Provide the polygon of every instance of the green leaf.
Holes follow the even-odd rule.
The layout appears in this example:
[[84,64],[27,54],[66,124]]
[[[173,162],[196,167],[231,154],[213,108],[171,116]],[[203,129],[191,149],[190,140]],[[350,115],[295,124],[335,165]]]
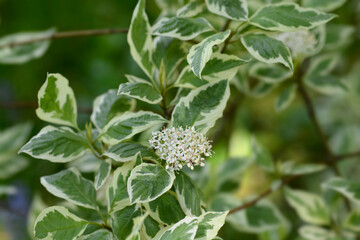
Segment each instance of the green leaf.
[[151,201],[157,198],[163,194],[171,188],[175,177],[173,172],[165,170],[162,166],[158,165],[143,163],[133,169],[128,180],[127,189],[131,203],[142,203]]
[[113,233],[116,237],[119,240],[126,240],[130,239],[128,237],[132,234],[132,230],[134,226],[134,219],[140,216],[141,216],[141,209],[138,205],[134,204],[134,205],[124,208],[112,214],[112,225]]
[[360,232],[360,214],[359,210],[355,210],[355,211],[350,212],[346,219],[344,223],[344,228],[348,229],[355,232]]
[[221,117],[225,108],[226,104],[230,94],[229,84],[229,80],[222,80],[207,84],[190,92],[186,97],[182,97],[178,103],[175,107],[172,116],[172,125],[175,127],[180,127],[194,126],[197,130],[201,130],[204,133],[214,126],[217,119]]
[[[0,131],[0,155],[5,154],[3,155],[8,154],[15,153],[22,147],[28,138],[32,128],[32,124],[28,123],[20,123],[22,124],[17,124],[2,131]],[[0,157],[1,160],[3,158],[1,157]]]
[[11,155],[0,156],[0,180],[7,179],[20,172],[29,166],[29,160],[21,156],[19,156],[11,154]]
[[307,240],[341,240],[335,238],[335,233],[323,228],[315,226],[305,225],[300,228],[299,231],[300,236],[306,239]]
[[136,134],[141,132],[154,126],[166,122],[166,120],[161,116],[157,114],[147,111],[140,111],[135,113],[129,112],[124,113],[123,115],[114,117],[103,129],[99,136],[106,144],[113,145],[120,143],[122,141],[130,138]]
[[302,175],[314,173],[322,171],[325,169],[326,169],[326,165],[320,164],[305,163],[301,164],[296,164],[295,162],[291,161],[287,161],[281,164],[280,171],[283,175]]
[[163,225],[159,223],[150,216],[147,216],[144,221],[144,224],[142,229],[142,233],[145,237],[145,239],[152,240],[150,239],[155,239],[155,236],[161,231],[163,227],[160,225]]
[[69,82],[66,78],[59,74],[48,74],[45,82],[40,89],[38,93],[38,102],[39,106],[36,110],[36,113],[39,118],[45,121],[52,123],[70,126],[77,128],[77,109],[75,97],[73,91],[69,86]]
[[111,161],[109,160],[105,160],[107,161],[102,161],[99,167],[95,176],[94,183],[95,189],[98,190],[101,188],[109,176],[111,171]]
[[296,95],[296,92],[297,88],[296,84],[293,83],[289,85],[281,91],[275,102],[275,109],[278,113],[279,112],[283,110],[289,106],[294,99]]
[[87,142],[73,131],[69,128],[65,127],[58,128],[51,126],[46,126],[35,136],[19,150],[19,153],[26,153],[35,158],[47,160],[53,162],[69,162],[80,157],[85,154],[88,148]]
[[330,215],[328,209],[328,207],[323,199],[318,195],[298,190],[293,190],[289,188],[285,188],[284,191],[285,197],[290,206],[292,206],[296,211],[299,217],[304,221],[311,224],[326,225],[330,224]]
[[338,8],[342,6],[346,1],[347,0],[302,0],[302,6],[306,7],[313,8],[323,11],[329,12],[333,11]]
[[252,65],[249,71],[249,75],[252,77],[271,84],[279,83],[285,80],[290,78],[293,74],[292,71],[279,64],[268,64],[260,62],[257,63],[253,65]]
[[118,94],[119,95],[123,95],[127,96],[146,102],[150,104],[155,104],[159,103],[162,99],[161,95],[151,84],[146,81],[142,82],[137,82],[123,83],[119,85]]
[[113,240],[113,236],[112,233],[106,230],[102,229],[100,229],[88,235],[85,235],[83,239],[81,240]]
[[145,0],[139,0],[134,10],[131,22],[127,36],[127,40],[130,47],[130,52],[132,56],[135,61],[147,75],[151,79],[153,75],[153,64],[151,60],[152,58],[152,48],[153,46],[151,34],[152,35],[151,29],[148,18],[145,11]]
[[123,165],[117,168],[113,174],[112,181],[108,188],[107,192],[108,206],[108,214],[122,209],[127,206],[131,205],[129,197],[127,190],[127,182],[132,170],[136,165],[140,164],[142,160],[140,154],[137,154],[135,159],[132,161],[124,163]]
[[194,239],[195,236],[197,231],[198,226],[197,223],[197,218],[195,217],[189,217],[187,216],[182,220],[178,222],[171,227],[162,234],[159,238],[159,240],[177,240],[184,239],[189,240]]
[[200,216],[202,212],[201,208],[203,197],[202,193],[200,191],[195,184],[191,179],[191,178],[184,173],[180,171],[180,172],[176,174],[176,177],[174,183],[175,190],[177,194],[178,200],[183,211],[187,216]]
[[209,11],[213,13],[224,17],[229,19],[241,21],[247,21],[248,19],[248,12],[247,1],[245,0],[206,0],[206,4]]
[[338,24],[327,24],[326,28],[326,32],[325,49],[328,50],[337,50],[345,46],[351,42],[354,38],[354,35],[356,31],[354,26],[350,25]]
[[[50,40],[46,40],[42,41],[37,41],[32,43],[21,45],[0,48],[0,64],[21,64],[30,61],[30,60],[39,58],[43,56],[48,48],[50,44]],[[0,46],[19,42],[23,42],[30,41],[34,39],[40,39],[49,37],[55,33],[55,29],[51,29],[41,32],[37,32],[19,33],[13,34],[0,38]]]
[[323,188],[332,190],[342,194],[343,195],[350,200],[358,204],[360,203],[360,183],[357,181],[353,181],[337,177],[329,180],[322,185]]
[[53,206],[55,207],[50,207],[43,210],[36,220],[34,230],[34,234],[37,239],[43,239],[62,240],[66,239],[70,240],[74,240],[80,235],[84,232],[88,224],[86,221],[78,217],[71,213],[64,207],[58,206]]
[[280,41],[269,37],[263,34],[247,34],[241,38],[241,42],[250,54],[259,61],[271,64],[274,63],[280,63],[287,67],[292,71],[294,67],[289,49]]
[[156,199],[150,202],[144,204],[146,208],[149,212],[151,217],[159,222],[164,223],[162,224],[170,225],[175,223],[183,219],[185,216],[184,212],[183,212],[175,195],[170,192],[167,192],[162,195]]
[[129,240],[140,240],[140,231],[145,219],[146,219],[149,214],[147,213],[146,213],[142,215],[134,218],[133,221],[133,226],[131,232],[127,237],[126,239]]
[[11,195],[17,193],[17,191],[16,187],[4,185],[0,185],[0,197],[2,197],[4,195]]
[[238,58],[239,57],[233,55],[223,54],[216,52],[217,53],[213,53],[210,59],[206,64],[205,68],[203,69],[202,74],[203,79],[207,80],[208,81],[216,81],[224,79],[231,80],[235,75],[238,70],[239,70],[240,66],[248,62],[249,60]]
[[305,78],[306,77],[311,76],[322,75],[326,75],[333,71],[335,67],[336,67],[340,60],[340,59],[339,55],[331,54],[325,54],[321,55],[311,59],[311,63],[308,70],[307,70]]
[[323,13],[314,9],[308,8],[303,8],[294,3],[280,3],[278,4],[268,5],[261,8],[250,18],[249,22],[253,25],[266,30],[277,31],[289,32],[299,30],[307,30],[326,23],[334,18],[336,16],[333,14],[329,14]]
[[272,91],[276,85],[271,83],[262,82],[258,82],[255,87],[251,90],[250,94],[252,97],[259,98],[264,97],[264,96]]
[[136,158],[136,154],[140,152],[142,157],[142,158],[155,160],[158,159],[158,158],[154,151],[150,148],[137,143],[127,142],[123,142],[110,147],[111,148],[107,149],[103,155],[108,157],[118,162],[126,162],[134,160]]
[[99,131],[114,117],[125,112],[134,110],[135,106],[135,100],[122,96],[118,96],[116,90],[112,89],[99,96],[94,100],[93,107],[93,111],[91,115],[91,120],[94,124]]
[[213,31],[213,27],[211,25],[206,19],[202,18],[198,18],[190,19],[192,18],[175,17],[170,18],[162,18],[154,25],[152,29],[154,35],[170,37],[179,39],[185,41],[190,40],[196,37],[200,34],[206,32]]
[[41,177],[41,183],[49,192],[58,197],[66,200],[80,206],[87,208],[94,209],[98,208],[96,200],[96,192],[93,183],[81,176],[81,175],[75,168],[71,168],[59,172],[55,174],[47,176]]
[[188,88],[195,89],[208,83],[206,80],[198,78],[192,71],[189,65],[182,70],[182,71],[174,84],[174,86],[184,88]]
[[231,30],[226,30],[228,31],[218,33],[210,36],[206,38],[199,43],[191,47],[189,54],[187,56],[187,60],[192,70],[195,74],[197,77],[201,78],[201,74],[206,64],[210,59],[213,52],[213,47],[222,43],[229,37]]
[[201,240],[214,239],[220,229],[224,224],[225,223],[225,219],[228,213],[228,211],[224,211],[226,212],[206,212],[199,217],[198,222],[198,227],[197,232],[195,238],[195,240]]
[[269,151],[265,148],[257,141],[255,137],[253,137],[251,141],[251,148],[252,150],[253,158],[258,165],[266,171],[269,172],[274,172],[275,170],[274,161]]
[[195,1],[191,1],[187,4],[182,7],[183,8],[178,9],[177,14],[176,12],[177,17],[181,17],[186,18],[194,17],[199,14],[203,12],[205,7],[202,1],[200,0],[193,0]]
[[329,95],[338,94],[342,94],[348,91],[348,87],[337,77],[333,75],[313,75],[305,77],[305,81],[306,85],[312,89],[320,93]]

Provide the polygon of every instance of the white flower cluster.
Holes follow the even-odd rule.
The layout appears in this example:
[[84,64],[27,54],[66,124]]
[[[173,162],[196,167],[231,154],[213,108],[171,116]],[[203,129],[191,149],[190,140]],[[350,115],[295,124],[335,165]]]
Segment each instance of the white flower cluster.
[[196,131],[194,127],[188,127],[184,130],[182,127],[178,128],[168,128],[161,131],[157,131],[152,133],[152,138],[149,140],[150,146],[154,148],[161,159],[166,161],[166,169],[171,168],[175,170],[180,170],[185,164],[192,170],[197,165],[204,166],[204,156],[211,156],[211,146],[207,138],[201,133]]
[[317,41],[313,33],[312,33],[308,31],[297,31],[293,32],[290,32],[282,33],[276,36],[277,39],[281,41],[287,46],[288,46],[291,51],[294,58],[296,58],[299,56],[303,56],[311,52],[315,47],[317,43]]

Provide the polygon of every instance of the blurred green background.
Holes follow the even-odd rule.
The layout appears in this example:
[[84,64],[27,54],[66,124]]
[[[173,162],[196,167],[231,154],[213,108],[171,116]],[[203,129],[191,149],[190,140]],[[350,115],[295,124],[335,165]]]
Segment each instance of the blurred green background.
[[[88,113],[79,113],[80,127],[89,119],[94,98],[110,89],[116,89],[125,79],[124,74],[130,73],[139,76],[144,76],[130,56],[125,34],[110,35],[53,40],[49,49],[43,57],[21,65],[0,65],[0,103],[33,103],[37,101],[37,92],[45,80],[47,73],[60,73],[68,79],[77,99],[78,106]],[[236,119],[232,130],[231,124],[224,128],[234,134],[232,139],[220,139],[214,148],[220,158],[227,158],[226,149],[230,145],[230,157],[247,153],[249,134],[256,134],[264,145],[268,147],[276,158],[283,160],[292,159],[310,161],[322,160],[323,149],[314,129],[310,122],[300,98],[296,100],[289,109],[279,114],[274,111],[273,103],[279,91],[275,89],[273,93],[261,99],[251,99],[243,97],[235,100],[237,105]],[[132,13],[137,1],[116,0],[98,1],[93,0],[61,1],[37,0],[0,0],[0,36],[27,31],[41,31],[54,27],[59,31],[67,31],[108,28],[128,28]],[[359,0],[351,0],[335,12],[339,17],[333,22],[352,25],[357,29],[352,43],[341,50],[342,64],[336,69],[337,73],[350,82],[351,95],[333,97],[314,95],[322,124],[330,135],[332,145],[336,152],[346,152],[360,150],[360,80],[360,7]],[[28,239],[26,220],[26,214],[30,206],[32,197],[41,187],[39,180],[41,176],[56,172],[65,166],[58,164],[52,164],[46,161],[30,159],[30,167],[6,180],[0,180],[0,184],[11,183],[22,189],[21,194],[1,199],[0,211],[0,239]],[[7,108],[3,106],[0,109],[0,131],[17,123],[28,122],[33,123],[32,136],[47,124],[37,118],[34,108]],[[321,176],[309,178],[300,178],[294,185],[306,185],[308,189],[319,189],[319,185],[312,182],[320,182]],[[147,12],[152,23],[160,12],[153,0],[147,2]],[[356,175],[360,172],[352,160],[348,160],[341,167],[346,174]],[[251,193],[261,192],[266,186],[259,187],[255,184]],[[218,125],[227,124],[226,119],[219,122]],[[257,239],[252,236],[244,236],[248,239]],[[48,199],[49,203],[54,200]],[[6,233],[2,229],[7,229]]]

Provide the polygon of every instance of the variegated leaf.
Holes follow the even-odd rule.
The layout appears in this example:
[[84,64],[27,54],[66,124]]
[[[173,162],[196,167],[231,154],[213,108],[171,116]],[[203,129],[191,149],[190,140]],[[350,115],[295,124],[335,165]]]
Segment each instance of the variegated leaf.
[[285,175],[302,175],[314,173],[322,171],[325,169],[326,169],[326,165],[322,164],[303,163],[297,164],[295,162],[291,161],[287,161],[283,163],[282,163],[280,167],[280,172]]
[[96,190],[99,190],[103,185],[109,176],[111,171],[111,162],[109,159],[105,161],[102,161],[96,173],[94,181],[94,185]]
[[323,11],[330,12],[342,6],[347,0],[302,0],[302,6],[306,7],[313,8]]
[[306,77],[305,80],[306,85],[312,89],[320,93],[329,95],[346,93],[348,90],[348,86],[344,84],[342,80],[337,77],[333,75],[329,74],[330,75],[311,75]]
[[99,131],[114,117],[118,115],[127,111],[132,111],[135,107],[135,100],[127,97],[117,95],[117,90],[112,89],[99,96],[94,100],[93,105],[93,111],[91,115],[91,120],[94,124]]
[[103,155],[108,157],[118,162],[126,162],[134,160],[136,158],[136,154],[140,152],[142,157],[142,158],[155,160],[158,159],[158,158],[154,151],[148,147],[145,146],[137,143],[127,142],[123,142],[110,147],[111,148],[107,149]]
[[184,41],[193,39],[203,32],[213,31],[213,28],[209,22],[204,18],[198,18],[190,19],[192,18],[175,17],[170,18],[162,18],[152,27],[154,35],[170,37],[179,39]]
[[131,22],[127,36],[127,40],[130,47],[130,52],[132,56],[135,61],[142,69],[148,76],[149,78],[153,77],[152,51],[152,39],[151,35],[152,35],[151,29],[148,18],[145,11],[145,0],[139,0],[134,10]]
[[109,231],[104,229],[100,229],[90,234],[83,236],[85,237],[80,239],[82,240],[113,240],[113,234]]
[[124,83],[120,84],[118,91],[118,95],[123,95],[127,96],[146,102],[150,104],[155,104],[159,103],[162,99],[161,95],[150,83],[146,82],[131,82],[129,83]]
[[314,9],[308,8],[303,8],[298,5],[294,3],[280,3],[278,4],[267,5],[260,9],[250,18],[249,22],[253,25],[261,28],[267,30],[289,32],[299,30],[303,30],[310,29],[315,27],[326,23],[334,18],[336,15],[332,14],[323,13]]
[[249,75],[252,77],[271,84],[278,83],[290,78],[293,74],[292,71],[285,67],[279,64],[268,64],[260,62],[257,63],[253,65],[252,65],[249,71]]
[[255,161],[260,167],[269,172],[274,172],[275,170],[274,161],[269,151],[265,148],[257,141],[255,137],[253,137],[251,141],[252,156]]
[[163,224],[160,223],[155,220],[150,216],[149,215],[145,218],[143,226],[141,230],[142,237],[146,240],[148,240],[157,239],[155,238],[158,233],[164,229]]
[[300,228],[299,231],[300,236],[306,239],[307,240],[328,240],[337,239],[335,238],[336,234],[335,233],[327,229],[315,226],[309,225],[305,225]]
[[205,85],[190,92],[186,97],[182,97],[179,102],[176,106],[173,112],[172,117],[172,125],[176,127],[181,127],[193,126],[197,129],[203,132],[207,132],[210,128],[214,126],[217,119],[219,119],[222,115],[228,99],[230,94],[229,84],[229,80],[222,80],[211,83]]
[[240,39],[242,43],[247,50],[253,57],[262,62],[269,63],[280,63],[287,67],[293,72],[293,64],[290,52],[288,48],[280,41],[269,37],[263,34],[247,34]]
[[289,106],[294,99],[296,95],[296,91],[297,87],[295,84],[290,84],[290,85],[283,89],[280,93],[275,102],[275,109],[278,113],[279,112],[283,110]]
[[169,190],[172,186],[175,177],[173,172],[165,170],[162,166],[158,165],[151,164],[143,163],[133,169],[128,179],[127,188],[129,196],[131,203],[142,203],[151,201],[157,198]]
[[322,185],[323,188],[332,190],[342,194],[343,195],[350,200],[358,204],[360,203],[360,183],[357,181],[353,181],[337,177],[329,180]]
[[45,126],[42,130],[20,149],[19,153],[25,153],[35,158],[47,160],[53,162],[69,162],[80,157],[85,154],[88,149],[88,145],[86,141],[69,128],[66,127],[58,128],[51,126]]
[[130,138],[136,134],[139,133],[156,125],[166,122],[164,118],[157,114],[151,112],[145,111],[140,111],[135,113],[129,112],[123,114],[123,115],[115,117],[105,126],[99,136],[106,144],[113,145],[120,143],[122,141]]
[[195,89],[208,83],[206,80],[198,78],[192,71],[189,65],[182,70],[182,71],[174,84],[174,86],[184,88],[188,88]]
[[94,209],[98,209],[96,198],[96,192],[93,183],[81,176],[81,174],[75,168],[71,168],[59,172],[55,174],[47,176],[41,177],[41,183],[49,192],[58,197],[66,200],[80,206],[87,208]]
[[201,74],[206,64],[210,59],[213,52],[212,48],[216,45],[223,43],[229,36],[230,34],[230,30],[226,30],[228,31],[218,33],[210,36],[206,38],[199,43],[191,47],[189,54],[187,56],[187,60],[192,70],[195,74],[197,77],[201,78]]
[[134,205],[128,206],[112,214],[112,225],[113,233],[117,240],[133,240],[133,234],[133,229],[136,225],[134,221],[136,219],[141,216],[142,212],[140,206],[136,204],[132,204]]
[[52,123],[77,127],[77,109],[75,97],[73,91],[69,86],[69,82],[66,78],[59,74],[48,74],[45,82],[40,89],[38,93],[38,102],[39,106],[36,110],[36,113],[39,118],[45,121]]
[[247,1],[245,0],[206,0],[206,4],[209,11],[215,14],[225,17],[229,19],[241,21],[247,21],[248,19],[248,10]]
[[224,224],[225,223],[225,219],[228,213],[228,211],[223,211],[225,212],[206,212],[199,217],[198,220],[198,227],[197,232],[195,238],[195,240],[203,240],[214,239],[220,229]]
[[328,209],[328,207],[323,199],[319,196],[315,194],[303,191],[297,190],[293,190],[289,188],[285,188],[284,191],[285,197],[287,201],[296,211],[299,217],[306,222],[311,224],[326,225],[330,224],[330,215]]
[[77,236],[81,235],[85,230],[88,224],[86,221],[76,216],[68,211],[65,207],[58,206],[55,206],[44,209],[41,213],[37,218],[35,222],[34,232],[34,236],[38,239],[40,239],[65,240],[63,239],[73,240],[77,239]]
[[181,8],[177,10],[177,17],[179,17],[188,18],[193,17],[199,14],[203,11],[205,7],[204,3],[200,0],[193,0],[195,1],[191,1],[187,4]]
[[168,240],[187,239],[189,240],[194,239],[198,228],[197,219],[196,217],[185,217],[184,219],[178,222],[172,226],[162,234],[159,238],[159,240]]
[[344,226],[345,228],[355,232],[360,232],[360,214],[359,210],[354,210],[350,212],[346,219],[344,223]]

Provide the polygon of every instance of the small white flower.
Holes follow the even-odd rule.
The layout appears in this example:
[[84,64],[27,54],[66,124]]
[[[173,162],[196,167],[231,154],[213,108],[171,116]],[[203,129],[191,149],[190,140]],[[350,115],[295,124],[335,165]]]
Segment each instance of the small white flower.
[[166,161],[166,169],[170,168],[176,170],[180,170],[185,165],[193,171],[195,165],[205,166],[205,160],[203,156],[207,157],[212,155],[210,142],[208,140],[202,133],[196,131],[194,127],[183,129],[182,127],[178,128],[172,128],[168,128],[161,131],[157,131],[152,133],[152,137],[149,141],[150,146],[156,149],[156,153],[161,159]]
[[294,58],[305,56],[311,52],[315,47],[317,43],[317,41],[313,33],[312,33],[308,31],[296,31],[294,32],[290,32],[282,33],[277,35],[276,38],[277,39],[283,42],[291,51]]

